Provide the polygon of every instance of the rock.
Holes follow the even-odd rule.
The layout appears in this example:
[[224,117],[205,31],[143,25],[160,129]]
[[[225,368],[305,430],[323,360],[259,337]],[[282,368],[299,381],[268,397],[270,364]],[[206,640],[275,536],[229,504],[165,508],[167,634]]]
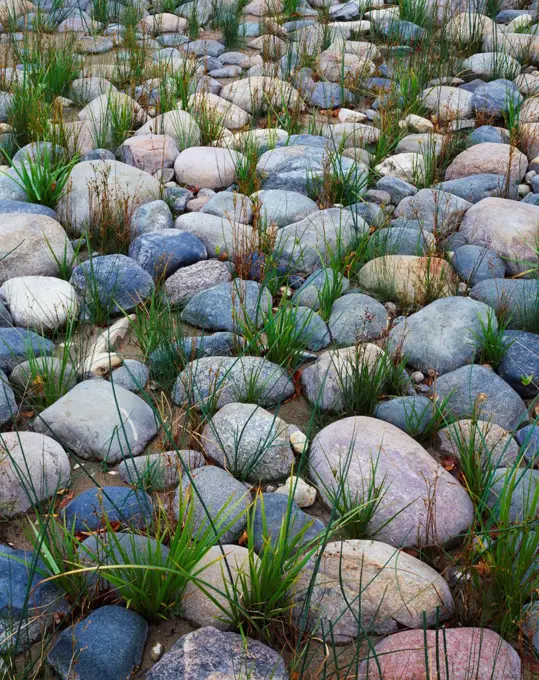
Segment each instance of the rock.
[[277,108],[288,107],[292,109],[296,106],[302,107],[300,94],[288,83],[275,78],[263,76],[254,76],[238,80],[224,86],[220,93],[221,97],[233,103],[249,113],[259,112],[264,113],[271,107]]
[[405,396],[390,399],[379,404],[374,413],[374,417],[390,423],[394,425],[408,434],[413,437],[417,437],[423,434],[428,426],[432,423],[436,413],[432,401],[426,397],[420,396]]
[[376,173],[382,176],[391,176],[400,179],[409,183],[418,183],[424,181],[426,169],[425,162],[425,157],[422,153],[410,152],[405,152],[401,153],[397,153],[388,157],[374,168]]
[[457,230],[466,212],[472,206],[469,202],[459,197],[447,192],[435,189],[422,189],[414,195],[405,198],[400,202],[395,211],[395,217],[401,217],[410,220],[417,220],[422,231],[433,232],[444,235]]
[[405,255],[387,255],[372,259],[359,270],[358,277],[359,284],[363,289],[376,293],[384,299],[394,301],[406,306],[428,304],[431,299],[452,296],[456,291],[456,284],[453,272],[447,262],[440,258],[430,256],[424,257]]
[[77,677],[81,680],[97,680],[102,677],[103,668],[109,667],[111,656],[115,664],[106,672],[109,680],[125,680],[141,662],[143,650],[149,626],[144,619],[134,611],[113,605],[107,605],[97,609],[74,625],[62,631],[48,655],[47,659],[63,680],[68,680],[72,675],[73,664],[76,663]]
[[349,211],[334,208],[330,208],[312,214],[303,220],[287,225],[278,231],[274,251],[280,266],[289,267],[291,271],[312,272],[321,265],[328,264],[332,254],[338,246],[344,250],[351,245],[356,237],[368,231],[368,225],[362,218],[356,217]]
[[499,375],[507,383],[524,399],[534,399],[539,392],[539,335],[532,333],[520,331],[505,331],[503,340],[507,347],[506,353],[497,369]]
[[[321,140],[323,147],[319,142],[317,146],[307,144],[308,140],[304,139],[305,135],[300,135],[297,141],[287,146],[278,146],[262,154],[257,165],[257,172],[261,173],[264,178],[262,188],[266,190],[284,190],[297,192],[307,195],[323,182],[324,174],[332,160],[339,165],[339,172],[346,176],[349,183],[354,185],[361,192],[367,190],[368,167],[364,163],[355,161],[342,155],[330,156],[328,150],[334,146],[338,147],[341,140],[341,134],[335,131],[336,139]],[[375,128],[363,125],[357,133],[357,146],[361,146],[362,134]],[[356,139],[352,131],[347,139],[346,131],[342,133],[345,145],[350,140],[349,146],[356,146]],[[337,125],[329,127],[336,129]]]
[[473,677],[479,680],[518,680],[521,676],[521,663],[517,652],[494,631],[484,628],[454,628],[446,630],[443,636],[434,631],[417,630],[400,632],[387,637],[376,645],[373,651],[374,655],[362,662],[359,669],[358,680],[368,680],[428,680],[429,673],[426,669],[425,650],[425,639],[427,643],[429,668],[445,676],[445,663],[451,670],[451,677],[457,680]]
[[534,248],[534,239],[537,233],[537,226],[539,219],[539,207],[521,202],[517,202],[503,198],[486,198],[473,206],[466,214],[461,225],[460,234],[467,243],[487,247],[494,252],[504,260],[507,273],[513,275],[525,272],[535,265],[539,265],[539,260]]
[[13,326],[13,320],[10,313],[2,302],[0,302],[0,328],[7,328]]
[[0,173],[0,200],[18,201],[19,202],[28,201],[28,196],[20,181],[19,176],[14,168],[5,169],[5,167]]
[[130,359],[125,359],[122,366],[113,370],[110,377],[110,381],[115,387],[119,386],[131,392],[142,392],[147,384],[149,377],[149,368],[144,364],[138,361]]
[[151,521],[153,508],[150,496],[142,491],[120,486],[106,486],[90,488],[79,494],[62,509],[61,516],[69,530],[91,532],[104,528],[106,524],[105,517],[110,524],[117,522],[139,530],[145,528]]
[[507,183],[506,177],[500,175],[489,173],[481,173],[457,179],[445,181],[435,185],[436,188],[457,196],[473,204],[491,196],[497,196],[508,197],[516,199],[516,187]]
[[301,306],[294,309],[290,318],[290,322],[293,323],[305,347],[312,351],[318,351],[328,345],[331,340],[331,336],[328,327],[321,317],[310,308]]
[[297,506],[301,508],[312,506],[315,502],[317,493],[316,488],[308,484],[306,481],[299,477],[290,476],[283,485],[277,488],[275,492],[277,494],[281,494],[288,497],[292,494],[292,499]]
[[201,409],[202,402],[215,399],[217,407],[221,408],[230,402],[249,402],[253,400],[262,407],[270,407],[282,402],[294,394],[294,386],[285,369],[261,357],[253,357],[247,356],[238,358],[220,357],[200,358],[190,363],[179,375],[172,393],[172,399],[178,406],[189,402]]
[[68,282],[53,277],[37,276],[23,276],[7,280],[0,288],[0,295],[3,295],[8,305],[15,325],[36,330],[40,332],[55,331],[65,326],[68,321],[76,317],[78,310],[78,298],[74,287]]
[[296,291],[292,299],[297,305],[308,307],[313,310],[319,310],[320,306],[320,297],[324,288],[329,288],[334,291],[338,291],[342,294],[346,293],[349,289],[350,284],[348,279],[340,273],[336,273],[331,267],[317,269],[305,279]]
[[29,330],[22,328],[6,328],[0,327],[0,370],[9,375],[16,365],[26,360],[31,353],[32,358],[37,358],[43,356],[51,356],[54,352],[54,344],[49,340]]
[[157,433],[156,419],[152,410],[141,398],[119,386],[112,387],[110,383],[104,380],[88,380],[80,383],[40,414],[40,418],[34,422],[34,430],[52,436],[80,457],[89,460],[102,460],[112,464],[119,462],[125,458],[140,454]]
[[377,180],[376,187],[378,190],[387,191],[391,197],[391,201],[394,205],[398,205],[402,199],[417,194],[417,188],[405,181],[396,177],[387,176]]
[[539,456],[539,428],[535,424],[527,425],[517,431],[513,436],[521,448],[524,458],[527,462],[532,461]]
[[156,35],[170,33],[184,33],[187,27],[188,21],[184,18],[167,12],[146,16],[139,22],[138,26],[142,32]]
[[[24,512],[31,507],[52,496],[60,489],[69,485],[70,477],[70,466],[68,457],[61,445],[52,439],[36,433],[24,431],[20,432],[7,432],[0,435],[0,496],[1,516],[10,517]],[[1,386],[1,392],[5,386]]]
[[183,151],[176,160],[174,166],[176,181],[180,184],[208,188],[216,190],[228,187],[234,180],[236,172],[236,166],[245,162],[245,157],[236,151],[214,147],[192,147]]
[[465,245],[456,249],[453,254],[451,261],[452,266],[457,275],[468,285],[472,287],[484,280],[499,278],[503,278],[505,273],[505,263],[495,252],[484,247],[476,245]]
[[160,186],[158,180],[150,174],[132,166],[116,161],[85,161],[76,164],[71,171],[66,192],[59,201],[57,211],[61,219],[69,223],[74,232],[81,235],[88,226],[92,227],[102,214],[104,209],[100,202],[100,196],[107,196],[105,210],[127,210],[129,217],[142,204],[158,199],[160,194]]
[[129,248],[129,256],[135,261],[157,281],[167,278],[181,268],[207,258],[207,251],[202,241],[192,234],[176,229],[166,229],[161,231],[154,231],[138,236],[131,244]]
[[227,100],[215,94],[207,92],[202,92],[191,95],[188,101],[188,104],[191,110],[207,111],[209,110],[215,113],[221,125],[225,128],[232,131],[238,130],[249,124],[251,120],[251,116],[246,111]]
[[181,497],[183,503],[193,503],[193,529],[196,536],[200,537],[215,533],[215,542],[229,543],[238,539],[244,530],[247,520],[246,513],[250,505],[250,496],[244,485],[226,471],[214,466],[205,466],[193,470],[189,476],[184,475],[175,495],[174,506],[174,512],[177,519]]
[[465,531],[472,521],[473,507],[468,494],[421,446],[405,433],[389,423],[366,417],[352,417],[336,421],[319,432],[312,442],[309,460],[309,471],[313,480],[319,480],[320,494],[331,504],[330,495],[338,492],[339,476],[345,475],[350,493],[361,496],[365,491],[366,480],[374,473],[377,485],[384,479],[385,493],[370,522],[370,530],[379,539],[396,546],[426,545],[434,542],[442,544]]
[[215,260],[204,260],[189,266],[183,267],[167,278],[163,288],[166,296],[172,306],[183,306],[198,294],[223,283],[227,283],[231,281],[231,275],[230,268],[226,263]]
[[56,211],[43,205],[24,202],[20,200],[0,200],[0,214],[13,214],[15,213],[24,214],[43,215],[56,220],[57,216]]
[[232,223],[229,219],[198,212],[178,216],[175,225],[177,229],[190,232],[201,240],[205,245],[209,258],[227,258],[232,259],[236,257],[246,260],[258,246],[258,237],[251,226],[238,223]]
[[200,130],[194,118],[188,112],[178,109],[174,109],[157,116],[146,123],[135,132],[135,137],[141,135],[165,135],[173,140],[179,150],[183,151],[191,146],[200,144]]
[[524,100],[517,88],[510,80],[499,79],[481,85],[474,90],[472,104],[477,115],[493,116],[500,117],[504,115],[508,115],[509,109],[514,110],[519,108]]
[[469,144],[472,145],[487,142],[503,144],[509,143],[509,133],[507,129],[488,125],[481,125],[470,133],[469,138]]
[[213,627],[205,627],[181,637],[175,644],[147,674],[146,680],[166,680],[170,678],[185,680],[192,678],[199,680],[210,680],[217,677],[221,680],[235,680],[240,672],[251,680],[266,680],[268,669],[271,669],[272,680],[289,680],[283,660],[278,653],[260,642],[232,632],[221,632]]
[[9,213],[2,216],[0,227],[0,285],[9,279],[24,276],[57,276],[60,270],[59,263],[65,262],[70,263],[74,260],[74,253],[65,231],[57,221],[45,215],[14,213]]
[[185,450],[180,450],[153,454],[127,459],[121,462],[118,468],[119,477],[127,484],[148,490],[161,492],[176,488],[186,469],[193,470],[206,464],[202,455],[199,451]]
[[132,239],[142,234],[169,229],[174,227],[174,220],[170,209],[165,201],[161,200],[155,200],[140,206],[133,214],[131,221],[131,229]]
[[357,346],[323,352],[318,358],[315,363],[302,370],[301,381],[305,395],[309,402],[322,411],[342,412],[347,389],[354,374],[365,369],[374,370],[384,361],[389,360],[386,354],[377,346],[373,344],[363,344]]
[[287,424],[280,418],[253,404],[229,403],[217,412],[204,428],[202,435],[202,441],[206,455],[219,464],[241,481],[259,482],[264,483],[280,481],[288,475],[294,462],[294,456],[289,442],[290,434],[297,428]]
[[69,97],[81,105],[85,105],[102,95],[117,91],[117,88],[105,78],[93,76],[95,77],[76,78],[71,84],[69,92]]
[[223,191],[217,193],[210,197],[203,207],[200,212],[215,215],[219,217],[225,218],[233,224],[237,222],[244,224],[249,224],[253,218],[253,204],[250,198],[239,193],[227,191]]
[[[53,581],[44,581],[48,572],[43,560],[31,552],[0,545],[0,585],[2,596],[0,603],[0,645],[3,652],[21,651],[43,637],[54,622],[55,617],[62,617],[69,611],[69,607],[60,590]],[[30,592],[32,597],[27,597]]]
[[499,467],[489,489],[487,504],[493,511],[495,516],[505,516],[506,511],[500,508],[500,503],[509,500],[510,505],[506,520],[510,523],[524,523],[535,520],[537,516],[537,498],[539,482],[539,470],[532,469],[516,470],[514,466],[507,468]]
[[439,377],[436,382],[436,395],[439,400],[445,399],[446,411],[456,418],[477,418],[494,423],[507,430],[512,430],[526,420],[526,406],[517,393],[491,369],[477,365],[462,367]]
[[539,648],[539,606],[537,603],[533,603],[526,606],[524,610],[525,615],[525,619],[523,623],[523,630],[530,640],[536,653]]
[[519,456],[519,447],[514,439],[502,428],[494,423],[478,420],[462,419],[445,427],[438,431],[434,444],[435,450],[444,456],[451,456],[461,461],[461,450],[469,451],[472,446],[475,455],[480,455],[486,467],[502,467],[513,466]]
[[314,541],[325,532],[325,527],[321,520],[314,518],[300,510],[295,502],[291,502],[288,496],[275,493],[263,493],[257,500],[253,523],[253,539],[255,552],[260,553],[264,550],[264,546],[268,543],[274,547],[284,526],[286,530],[289,543],[298,550]]
[[319,208],[315,201],[297,192],[281,190],[264,190],[254,193],[252,197],[261,208],[261,214],[265,216],[268,224],[274,224],[280,228],[302,220],[314,213],[318,212]]
[[518,184],[524,176],[527,170],[528,162],[526,156],[517,149],[508,144],[484,143],[476,144],[457,155],[445,172],[445,180],[452,180],[476,174],[489,173],[497,174],[506,177],[506,181],[511,184]]
[[539,306],[539,281],[535,280],[511,279],[489,279],[475,285],[470,292],[470,296],[475,299],[481,300],[493,308],[498,316],[507,317],[509,328],[525,328],[530,324],[534,324]]
[[150,297],[155,287],[152,277],[132,258],[119,254],[94,257],[80,264],[72,272],[70,282],[91,310],[96,304],[96,297],[99,301],[99,307],[111,314],[115,314],[132,311],[141,302]]
[[497,330],[497,322],[492,310],[486,304],[464,297],[447,297],[432,302],[394,327],[389,334],[388,351],[394,355],[404,356],[413,368],[426,372],[433,370],[440,374],[445,374],[472,362],[477,354],[478,336],[482,337],[482,324],[486,326],[491,314],[493,329]]
[[129,138],[118,148],[117,153],[118,158],[123,162],[139,169],[152,175],[165,168],[172,168],[176,159],[180,153],[175,144],[175,140],[167,135],[142,135]]
[[422,98],[422,102],[425,107],[436,115],[441,122],[446,122],[457,119],[465,119],[471,116],[473,109],[472,101],[474,96],[471,93],[459,88],[442,85],[429,88],[423,92]]
[[329,322],[329,327],[333,339],[339,346],[352,346],[360,342],[369,342],[380,337],[386,328],[387,322],[387,313],[382,304],[373,298],[363,294],[357,293],[345,295],[336,300],[333,306]]
[[272,302],[269,290],[253,281],[241,281],[237,279],[232,282],[219,284],[205,291],[200,292],[190,299],[182,313],[182,321],[209,330],[241,331],[242,325],[246,323],[260,329],[264,323],[264,316]]
[[[14,385],[18,392],[26,397],[37,397],[42,396],[43,385],[46,384],[48,388],[54,386],[57,397],[61,396],[64,392],[74,387],[77,381],[77,373],[74,367],[67,361],[49,356],[42,356],[18,364],[10,374],[10,383]],[[51,397],[55,394],[51,391]]]
[[[12,422],[14,423],[18,413],[18,409],[14,393],[9,384],[6,374],[0,369],[0,428]],[[0,453],[2,449],[1,442],[1,434],[0,437]]]
[[196,626],[212,626],[219,630],[229,630],[234,629],[234,613],[226,594],[231,594],[236,589],[243,594],[248,595],[250,588],[249,570],[256,567],[258,560],[256,555],[250,558],[248,548],[236,545],[213,546],[192,569],[204,583],[204,587],[211,593],[211,598],[217,600],[219,604],[214,601],[193,581],[188,582],[182,597],[182,616]]
[[[340,643],[348,642],[359,636],[358,617],[361,622],[361,629],[372,631],[378,634],[392,633],[403,627],[412,628],[433,625],[438,621],[449,618],[454,610],[453,598],[446,582],[433,568],[404,552],[379,541],[369,540],[349,540],[328,543],[323,550],[307,616],[309,628],[317,634]],[[300,579],[299,586],[307,586],[312,576],[312,569],[307,569]]]

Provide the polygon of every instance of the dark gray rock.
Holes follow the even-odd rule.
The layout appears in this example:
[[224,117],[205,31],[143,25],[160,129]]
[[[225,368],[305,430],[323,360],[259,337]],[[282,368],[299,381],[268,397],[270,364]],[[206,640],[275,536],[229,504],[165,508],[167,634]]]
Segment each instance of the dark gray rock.
[[245,486],[226,471],[216,466],[205,466],[196,469],[191,472],[190,476],[184,475],[175,495],[174,511],[177,518],[180,493],[185,501],[193,502],[193,529],[196,535],[206,531],[217,531],[215,538],[216,544],[218,536],[224,544],[237,540],[244,530],[247,520],[246,512],[250,505],[250,495]]
[[232,632],[222,632],[208,626],[183,636],[177,642],[147,674],[145,680],[213,680],[218,677],[222,680],[233,680],[239,677],[255,680],[288,680],[288,675],[283,660],[279,654],[262,643]]
[[0,327],[0,370],[9,375],[14,367],[18,364],[28,359],[30,351],[33,357],[48,356],[54,354],[55,346],[51,341],[25,328],[11,327]]
[[502,316],[508,320],[508,327],[512,329],[530,329],[537,328],[537,320],[539,316],[539,280],[517,279],[507,279],[498,278],[485,280],[475,285],[470,292],[471,297],[484,302],[494,309],[498,317]]
[[524,454],[525,460],[532,461],[539,457],[539,426],[535,424],[530,424],[518,430],[514,435],[514,437],[522,449]]
[[176,214],[185,211],[188,202],[194,198],[193,193],[187,189],[177,186],[167,186],[165,190],[167,203]]
[[376,182],[376,189],[386,191],[391,197],[392,204],[396,205],[403,199],[409,196],[412,196],[416,194],[418,190],[415,186],[399,178],[389,176],[385,176]]
[[72,500],[62,509],[61,514],[69,528],[74,527],[74,531],[96,531],[106,526],[106,519],[111,523],[119,522],[124,525],[139,529],[146,527],[151,521],[153,509],[151,497],[143,491],[120,486],[90,488],[81,493]]
[[84,619],[62,631],[47,658],[62,679],[67,680],[73,677],[73,668],[76,668],[77,680],[102,680],[105,674],[109,680],[126,680],[141,662],[148,629],[146,621],[137,613],[119,606],[107,605],[95,610]]
[[97,296],[100,306],[109,310],[111,314],[115,314],[132,310],[142,301],[148,298],[152,293],[155,287],[154,282],[150,274],[146,271],[132,258],[119,254],[94,257],[78,265],[73,271],[70,281],[86,304],[91,309]]
[[2,427],[13,421],[14,422],[18,412],[15,396],[5,373],[0,369],[0,427]]
[[511,430],[516,428],[527,421],[527,411],[526,406],[519,395],[501,378],[491,369],[479,365],[463,366],[463,367],[439,377],[436,382],[436,395],[439,400],[447,399],[446,410],[453,416],[460,419],[473,417],[492,422],[507,430]]
[[497,468],[494,480],[489,488],[489,495],[487,501],[488,506],[494,511],[495,516],[500,513],[500,499],[507,500],[508,489],[511,489],[510,504],[508,522],[514,522],[525,523],[531,519],[537,520],[537,500],[537,487],[539,483],[539,470],[533,469],[520,469],[515,472],[515,468]]
[[489,116],[501,116],[508,111],[511,101],[513,107],[517,108],[524,99],[513,82],[503,79],[500,79],[479,85],[475,90],[473,95],[472,104],[476,114],[483,114]]
[[473,204],[491,196],[507,197],[517,199],[517,185],[508,184],[507,178],[501,175],[486,173],[481,173],[453,180],[448,180],[435,185],[435,188],[454,194]]
[[297,289],[293,296],[293,300],[296,304],[316,310],[320,309],[320,296],[324,288],[329,289],[340,294],[346,293],[350,286],[349,281],[345,276],[339,273],[338,277],[332,268],[322,268],[315,271],[306,278]]
[[176,488],[187,469],[192,470],[205,465],[204,457],[200,452],[191,450],[178,450],[146,455],[124,460],[118,467],[118,472],[121,479],[127,484],[150,491],[156,491],[161,492]]
[[376,409],[374,415],[375,417],[390,423],[414,437],[422,435],[431,420],[435,414],[435,409],[431,400],[423,396],[407,396],[403,397],[399,397],[382,402]]
[[503,278],[505,273],[505,265],[502,259],[493,251],[483,247],[475,245],[463,245],[455,250],[451,262],[453,268],[457,275],[470,286],[474,286],[482,281],[490,279]]
[[132,238],[134,238],[148,232],[160,231],[166,229],[170,229],[174,227],[174,220],[170,209],[165,201],[161,200],[156,200],[139,206],[134,213],[131,219],[131,230]]
[[288,517],[288,539],[291,543],[302,531],[302,536],[296,547],[299,548],[312,540],[325,531],[325,526],[321,520],[312,517],[300,509],[295,502],[291,502],[286,494],[264,493],[257,498],[253,527],[254,548],[257,553],[261,552],[267,542],[274,545],[278,538],[283,522]]
[[343,296],[336,300],[333,306],[329,322],[329,326],[333,340],[340,346],[353,346],[360,342],[368,342],[380,337],[386,328],[387,322],[387,312],[383,305],[372,297],[360,293],[356,293]]
[[498,374],[519,394],[526,399],[536,397],[539,392],[539,335],[521,331],[507,331],[502,338],[507,347],[507,351],[497,370]]
[[45,215],[54,219],[57,219],[57,214],[54,210],[43,205],[25,202],[21,200],[0,200],[0,214],[17,213]]
[[369,241],[368,248],[372,258],[387,255],[406,255],[421,256],[426,254],[429,249],[429,243],[417,223],[418,228],[414,228],[402,225],[410,224],[415,226],[415,222],[409,220],[402,223],[397,219],[386,228],[376,230],[372,235]]
[[207,258],[207,251],[202,241],[193,234],[176,229],[165,229],[160,231],[154,231],[142,234],[133,241],[129,248],[129,256],[134,260],[157,281],[170,276],[176,272],[179,268],[190,265]]
[[13,649],[20,651],[44,636],[47,629],[52,625],[54,614],[66,614],[69,608],[63,594],[54,582],[42,582],[50,575],[43,561],[33,553],[0,545],[0,649],[6,652]]
[[312,351],[318,351],[328,345],[331,340],[331,336],[328,327],[322,318],[314,311],[308,307],[297,307],[293,318],[295,327],[300,334],[304,342],[306,348]]
[[183,50],[198,57],[207,55],[213,57],[218,57],[225,52],[225,46],[221,43],[214,40],[204,40],[195,40],[186,44],[185,43],[181,46]]
[[340,84],[336,83],[321,81],[317,81],[308,86],[305,92],[305,99],[311,106],[323,109],[328,109],[341,107],[354,101],[353,94],[347,89]]
[[488,125],[483,125],[473,130],[469,137],[469,141],[470,145],[478,144],[486,142],[495,143],[500,143],[505,144],[509,143],[509,132],[503,128],[496,127]]
[[13,320],[10,313],[3,303],[0,300],[0,328],[8,328],[13,326]]
[[253,281],[243,281],[237,279],[230,283],[219,284],[194,296],[187,304],[182,313],[182,320],[195,326],[206,329],[216,331],[222,330],[229,331],[241,330],[241,324],[247,322],[258,328],[262,327],[264,320],[264,316],[272,302],[271,294],[266,288]]

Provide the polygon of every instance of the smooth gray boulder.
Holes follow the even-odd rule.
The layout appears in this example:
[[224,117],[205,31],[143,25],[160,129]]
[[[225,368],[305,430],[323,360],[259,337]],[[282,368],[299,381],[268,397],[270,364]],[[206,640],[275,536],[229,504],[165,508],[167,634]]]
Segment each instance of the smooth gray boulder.
[[58,440],[65,447],[84,459],[91,460],[106,461],[111,464],[117,463],[127,457],[139,455],[157,433],[156,418],[150,406],[138,396],[119,386],[113,387],[110,382],[98,379],[83,381],[41,413],[34,423],[34,429]]

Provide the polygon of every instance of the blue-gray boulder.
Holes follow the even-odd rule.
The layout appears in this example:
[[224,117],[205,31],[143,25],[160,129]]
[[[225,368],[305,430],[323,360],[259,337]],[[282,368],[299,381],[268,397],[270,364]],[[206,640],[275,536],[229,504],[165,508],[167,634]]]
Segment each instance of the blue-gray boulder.
[[483,173],[446,181],[436,184],[435,188],[454,194],[473,204],[477,203],[485,198],[492,197],[499,197],[517,199],[517,184],[512,184],[507,182],[507,178],[499,174]]
[[339,346],[353,346],[358,343],[369,342],[380,337],[386,328],[387,324],[387,311],[381,303],[370,296],[359,293],[345,295],[337,299],[334,303],[328,325],[333,339]]
[[509,279],[497,278],[485,280],[475,285],[470,292],[470,296],[474,299],[482,301],[494,309],[498,317],[502,316],[507,320],[509,329],[521,329],[525,330],[537,328],[537,320],[539,316],[539,280],[527,279]]
[[141,662],[148,629],[148,625],[144,619],[134,611],[113,605],[106,605],[95,610],[84,619],[62,631],[47,658],[62,680],[72,680],[75,667],[77,680],[101,680],[105,677],[109,680],[125,680],[131,677],[134,670]]
[[493,251],[481,246],[475,245],[463,245],[454,251],[451,261],[452,266],[456,274],[471,287],[474,286],[482,281],[490,279],[503,278],[505,273],[505,265],[503,260]]
[[446,408],[447,412],[457,419],[475,418],[496,424],[509,431],[514,429],[527,421],[527,408],[520,396],[501,378],[492,369],[479,365],[462,367],[439,377],[436,382],[435,391],[439,402],[447,398]]
[[152,231],[138,236],[131,244],[129,248],[129,256],[151,275],[154,281],[167,278],[180,268],[190,265],[207,258],[207,251],[202,241],[193,234],[176,229],[166,229],[159,231]]
[[62,518],[70,529],[73,528],[75,532],[84,531],[95,531],[105,528],[108,520],[111,524],[118,523],[141,530],[151,522],[153,509],[152,501],[149,495],[142,491],[128,487],[115,486],[89,488],[77,496],[66,505],[61,512]]
[[539,335],[522,331],[506,331],[503,337],[507,350],[497,370],[498,374],[519,394],[524,398],[535,398],[539,392]]
[[98,297],[100,306],[106,309],[112,314],[117,314],[123,311],[131,311],[142,301],[150,297],[155,288],[154,282],[150,274],[146,271],[132,258],[119,254],[94,257],[80,264],[73,271],[70,281],[90,310]]
[[9,375],[14,367],[18,364],[28,359],[30,352],[32,357],[49,356],[53,354],[55,349],[54,343],[30,330],[24,328],[12,327],[0,327],[0,370]]
[[7,425],[10,421],[14,421],[17,415],[18,410],[13,390],[5,373],[0,369],[0,427]]
[[397,397],[383,402],[378,405],[374,413],[374,417],[389,422],[413,437],[422,435],[435,414],[435,408],[432,402],[428,397],[419,396],[411,396]]
[[132,238],[134,238],[148,232],[160,231],[164,229],[170,229],[174,227],[174,220],[170,208],[164,200],[155,200],[144,204],[138,207],[133,214],[130,225]]
[[524,454],[525,460],[530,461],[534,460],[539,457],[539,425],[534,424],[530,424],[518,430],[514,435],[514,437],[520,446]]

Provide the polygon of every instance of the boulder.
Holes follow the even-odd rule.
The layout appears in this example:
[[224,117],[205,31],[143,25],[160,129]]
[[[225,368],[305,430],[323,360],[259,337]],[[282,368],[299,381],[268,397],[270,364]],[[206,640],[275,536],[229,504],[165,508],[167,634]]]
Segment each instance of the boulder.
[[6,432],[0,435],[0,514],[5,517],[10,517],[24,512],[34,505],[53,496],[60,489],[69,485],[71,471],[68,457],[61,445],[49,437],[37,433],[21,431],[22,432]]
[[89,460],[106,461],[110,464],[117,463],[127,457],[139,455],[150,441],[157,433],[156,419],[150,406],[138,396],[119,386],[112,387],[110,382],[98,379],[81,382],[66,394],[42,412],[34,424],[34,430],[58,439],[66,447],[82,458]]
[[492,318],[493,330],[497,330],[497,323],[493,310],[483,303],[464,297],[447,297],[432,302],[393,327],[389,334],[388,351],[395,355],[407,357],[407,364],[427,374],[431,369],[440,374],[448,373],[466,364],[472,363],[477,353],[477,347],[482,336],[482,324],[486,327],[490,314]]
[[477,174],[488,173],[498,174],[506,177],[509,184],[518,184],[527,172],[528,161],[525,155],[516,148],[508,144],[499,144],[486,142],[474,145],[457,155],[447,169],[445,173],[445,180],[452,180]]
[[428,545],[434,542],[442,544],[466,531],[473,518],[472,502],[463,487],[431,457],[423,447],[401,430],[390,424],[373,418],[359,416],[336,421],[319,432],[312,442],[309,460],[309,471],[312,478],[317,481],[321,494],[331,506],[331,497],[339,491],[339,478],[344,475],[352,497],[362,497],[373,473],[377,485],[382,485],[385,490],[369,524],[370,531],[378,539],[396,546]]
[[17,213],[3,214],[0,226],[0,285],[9,279],[24,276],[57,276],[60,272],[60,263],[65,262],[70,265],[74,258],[74,252],[67,236],[62,226],[54,219],[45,215]]
[[217,412],[205,427],[202,433],[202,439],[204,450],[207,456],[219,464],[240,480],[245,481],[266,483],[284,480],[289,474],[294,461],[293,451],[290,444],[290,435],[299,429],[295,426],[290,426],[280,418],[253,404],[229,403]]
[[436,395],[439,400],[445,400],[446,411],[456,418],[476,418],[499,425],[506,430],[512,430],[527,420],[527,411],[526,406],[519,395],[501,378],[490,368],[479,365],[461,367],[439,377],[436,382]]
[[176,181],[181,185],[190,185],[217,190],[226,188],[233,183],[236,173],[236,167],[241,163],[245,163],[245,157],[236,151],[217,147],[193,147],[183,150],[175,161],[174,166]]
[[476,680],[519,680],[521,676],[521,663],[517,652],[494,631],[484,628],[454,628],[445,630],[442,636],[438,631],[422,630],[404,631],[390,635],[377,644],[369,657],[361,663],[357,680],[425,680],[429,680],[432,672],[447,680],[445,669],[450,667],[452,680],[465,680],[472,677]]

